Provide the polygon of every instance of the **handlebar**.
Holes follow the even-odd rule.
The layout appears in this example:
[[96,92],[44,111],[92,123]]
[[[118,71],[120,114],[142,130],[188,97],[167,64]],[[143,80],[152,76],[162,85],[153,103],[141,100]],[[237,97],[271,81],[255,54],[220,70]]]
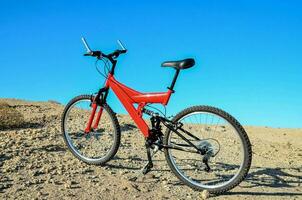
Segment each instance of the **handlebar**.
[[82,37],[82,43],[83,41],[85,48],[86,46],[87,53],[84,54],[84,56],[88,56],[97,57],[99,59],[101,59],[103,57],[108,58],[112,63],[112,60],[118,58],[120,54],[123,54],[127,52],[127,50],[123,45],[120,40],[117,40],[118,43],[122,49],[123,50],[116,50],[113,52],[107,55],[103,53],[100,51],[92,51],[86,41],[84,37]]

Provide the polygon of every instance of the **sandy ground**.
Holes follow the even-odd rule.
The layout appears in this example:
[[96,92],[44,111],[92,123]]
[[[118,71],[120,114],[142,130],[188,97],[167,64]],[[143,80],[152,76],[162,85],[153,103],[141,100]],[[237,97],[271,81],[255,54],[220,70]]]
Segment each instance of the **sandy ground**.
[[[143,137],[127,116],[117,115],[122,129],[122,137],[120,149],[115,158],[104,167],[87,165],[77,160],[67,149],[62,138],[60,128],[60,119],[63,107],[55,102],[30,102],[8,99],[1,99],[0,103],[7,102],[10,109],[16,109],[23,117],[16,120],[24,120],[20,127],[14,125],[10,128],[3,126],[0,130],[0,199],[201,199],[201,192],[195,191],[181,183],[168,168],[163,153],[157,154],[154,161],[155,166],[149,174],[140,177],[134,182],[129,180],[137,175],[146,161],[146,155]],[[253,158],[252,167],[246,180],[229,192],[223,195],[210,197],[210,199],[302,199],[302,129],[291,129],[260,127],[249,127],[245,127],[253,146]],[[3,121],[3,115],[6,111],[0,109]]]

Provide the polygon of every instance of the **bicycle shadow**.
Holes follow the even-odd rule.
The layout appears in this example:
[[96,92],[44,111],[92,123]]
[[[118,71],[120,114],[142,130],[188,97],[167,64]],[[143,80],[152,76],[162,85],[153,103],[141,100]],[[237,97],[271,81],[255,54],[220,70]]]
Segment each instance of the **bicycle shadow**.
[[[229,191],[223,195],[247,195],[256,196],[260,195],[265,196],[302,196],[301,190],[296,192],[288,192],[288,188],[297,188],[301,187],[302,183],[302,167],[296,168],[280,168],[258,167],[253,167],[248,175],[242,184],[238,186],[243,191]],[[284,189],[284,192],[259,192],[251,191],[253,192],[247,191],[253,188],[260,188],[261,188],[274,189],[272,188]],[[135,170],[139,170],[142,168],[137,166],[135,167],[126,164],[117,166],[113,164],[110,164],[109,167],[125,169]],[[184,184],[178,180],[170,180],[168,185],[174,186],[178,186],[182,187]],[[163,169],[153,168],[152,171],[156,173],[159,172],[169,171],[169,169]],[[225,168],[226,170],[230,168],[235,167],[226,165]],[[161,162],[166,161],[164,160],[160,160]],[[145,159],[141,161],[146,161]],[[227,178],[226,176],[222,178]]]
[[[288,188],[300,188],[302,184],[302,177],[301,171],[302,173],[302,167],[296,168],[273,168],[253,167],[244,182],[248,183],[243,185],[237,186],[243,189],[247,189],[260,187],[265,188],[280,188],[284,189],[284,192],[258,192],[252,191],[254,192],[244,191],[229,191],[224,195],[243,195],[260,196],[258,195],[265,196],[302,196],[302,192],[288,192]],[[301,174],[301,175],[296,175],[292,173],[296,170],[296,174]],[[287,172],[291,170],[291,173]]]
[[[240,184],[239,187],[241,191],[236,190],[234,191],[231,190],[220,196],[236,195],[255,196],[265,196],[269,197],[286,196],[291,197],[298,196],[302,196],[301,188],[298,192],[289,192],[288,189],[291,188],[300,188],[302,184],[302,177],[301,171],[302,173],[302,167],[298,168],[270,168],[254,167],[243,182],[245,184]],[[246,191],[246,189],[250,190],[250,188],[266,188],[267,190],[276,188],[280,189],[280,188],[284,189],[284,192],[275,192],[270,190],[270,192]],[[173,181],[168,184],[174,186],[183,186],[184,184],[179,181]],[[301,174],[301,175],[295,175],[284,171],[295,171]]]
[[4,162],[11,159],[12,157],[13,156],[9,156],[5,154],[0,154],[0,168],[2,166]]
[[15,130],[16,131],[27,129],[37,129],[42,128],[46,125],[42,123],[28,122],[23,122],[18,124],[6,126],[4,127],[0,126],[0,131],[11,131]]
[[39,152],[43,151],[47,153],[55,152],[56,153],[63,153],[67,151],[66,148],[62,147],[61,145],[53,144],[47,144],[49,145],[45,145],[37,148],[32,148],[32,152],[38,151]]
[[125,132],[130,131],[138,128],[134,125],[129,123],[122,123],[120,126],[121,131],[122,133]]
[[[276,188],[287,188],[296,187],[300,184],[302,184],[302,167],[298,168],[266,168],[257,167],[252,169],[256,169],[256,171],[252,171],[247,177],[246,181],[247,181],[252,185],[248,186],[241,186],[247,188],[251,188],[256,186],[260,186]],[[284,171],[290,171],[296,171],[297,173],[301,173],[301,176],[297,175],[294,175]]]

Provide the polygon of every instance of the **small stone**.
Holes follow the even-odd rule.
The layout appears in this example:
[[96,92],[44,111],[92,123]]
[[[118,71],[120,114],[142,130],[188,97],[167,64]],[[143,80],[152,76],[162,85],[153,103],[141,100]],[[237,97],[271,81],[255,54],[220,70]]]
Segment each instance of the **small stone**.
[[50,170],[48,167],[44,166],[41,170],[43,172],[47,174],[51,171]]
[[71,188],[71,185],[67,183],[66,184],[65,182],[64,187],[67,189]]
[[124,175],[128,173],[127,171],[119,171],[120,176],[121,175]]
[[30,156],[30,152],[31,154],[30,150],[25,150],[24,153],[26,156]]
[[98,176],[92,176],[89,178],[94,179],[98,178],[96,177]]
[[146,174],[145,177],[147,179],[151,179],[156,178],[154,174]]
[[164,185],[167,185],[169,183],[166,181],[162,181],[163,186]]
[[171,190],[169,186],[164,186],[164,188],[167,189],[165,190],[169,192]]
[[116,174],[116,172],[114,171],[109,171],[109,174],[112,175]]
[[103,192],[108,192],[110,190],[107,188],[102,188],[101,190],[101,194]]
[[209,190],[203,190],[203,192],[201,194],[201,198],[204,199],[204,200],[209,198],[210,194],[208,191]]

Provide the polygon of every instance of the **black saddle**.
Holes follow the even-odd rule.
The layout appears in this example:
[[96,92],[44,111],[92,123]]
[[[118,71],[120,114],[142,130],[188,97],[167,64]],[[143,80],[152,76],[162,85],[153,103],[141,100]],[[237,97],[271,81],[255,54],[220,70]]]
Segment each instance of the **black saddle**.
[[163,62],[161,66],[164,67],[172,67],[176,69],[186,69],[191,67],[194,66],[195,62],[195,60],[191,58],[187,59],[186,59],[178,61],[169,61]]

